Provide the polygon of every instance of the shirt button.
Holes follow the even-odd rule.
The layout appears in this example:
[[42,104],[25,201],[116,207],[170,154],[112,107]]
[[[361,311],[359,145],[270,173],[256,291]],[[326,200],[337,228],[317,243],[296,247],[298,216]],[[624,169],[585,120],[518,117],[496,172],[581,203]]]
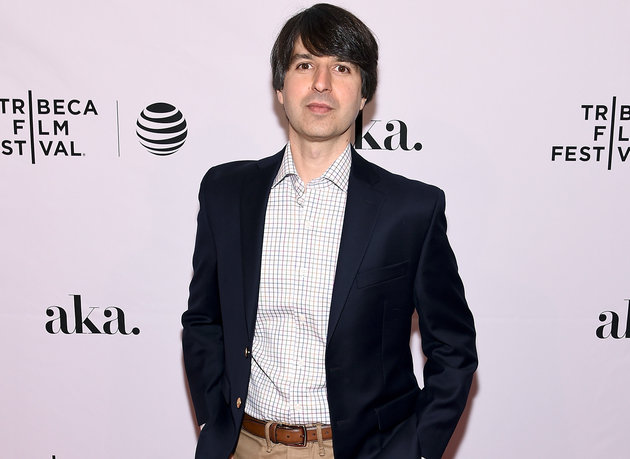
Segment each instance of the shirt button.
[[240,397],[238,397],[236,401],[236,405],[237,409],[241,409],[240,408],[242,404],[242,401]]
[[298,321],[302,323],[305,323],[306,322],[306,318],[305,315],[301,314],[299,315],[298,316]]
[[300,411],[302,407],[299,403],[296,403],[294,406],[295,410]]

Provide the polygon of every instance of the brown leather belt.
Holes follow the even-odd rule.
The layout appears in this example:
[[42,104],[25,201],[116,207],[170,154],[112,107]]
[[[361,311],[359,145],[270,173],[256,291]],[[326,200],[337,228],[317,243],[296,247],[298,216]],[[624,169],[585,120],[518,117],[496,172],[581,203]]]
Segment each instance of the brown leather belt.
[[[288,425],[272,422],[269,428],[269,438],[274,443],[280,443],[289,446],[295,446],[306,447],[308,442],[317,441],[317,430],[316,426],[300,426]],[[242,428],[248,432],[258,437],[265,438],[265,428],[266,422],[252,417],[244,413]],[[332,429],[330,425],[322,425],[322,440],[327,440],[332,439]]]

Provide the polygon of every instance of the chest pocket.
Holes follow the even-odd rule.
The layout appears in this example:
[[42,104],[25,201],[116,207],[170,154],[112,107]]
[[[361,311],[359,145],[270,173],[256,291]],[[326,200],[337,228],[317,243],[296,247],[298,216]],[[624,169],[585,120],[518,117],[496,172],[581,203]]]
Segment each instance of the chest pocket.
[[358,273],[356,281],[358,288],[363,288],[396,279],[405,275],[408,269],[408,261],[401,262],[381,267],[369,269]]

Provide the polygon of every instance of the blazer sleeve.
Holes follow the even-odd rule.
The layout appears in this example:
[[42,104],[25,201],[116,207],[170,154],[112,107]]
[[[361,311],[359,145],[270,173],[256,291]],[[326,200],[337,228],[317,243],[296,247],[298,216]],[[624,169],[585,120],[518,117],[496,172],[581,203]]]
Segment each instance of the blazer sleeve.
[[473,317],[465,299],[463,285],[458,273],[457,263],[446,235],[445,196],[440,189],[431,220],[422,248],[415,280],[415,300],[418,313],[423,351],[427,359],[424,369],[424,387],[418,400],[418,436],[424,458],[435,459],[441,457],[465,407],[474,372],[477,367],[476,338]]
[[210,211],[208,199],[209,172],[202,182],[199,194],[199,208],[195,247],[193,257],[193,276],[190,284],[188,308],[182,317],[183,332],[182,340],[184,359],[191,397],[195,410],[197,421],[200,425],[206,423],[205,429],[222,430],[220,425],[230,418],[228,404],[222,393],[222,383],[225,364],[224,353],[223,332],[217,271],[217,252],[210,219]]

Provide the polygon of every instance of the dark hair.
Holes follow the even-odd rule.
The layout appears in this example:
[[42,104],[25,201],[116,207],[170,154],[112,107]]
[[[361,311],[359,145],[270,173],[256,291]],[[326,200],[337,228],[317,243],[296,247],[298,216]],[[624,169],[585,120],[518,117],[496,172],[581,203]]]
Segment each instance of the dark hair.
[[295,42],[299,37],[305,48],[315,56],[334,56],[340,59],[357,65],[360,69],[362,85],[362,96],[368,101],[372,99],[377,85],[377,75],[378,45],[371,31],[364,23],[351,13],[337,6],[321,3],[302,11],[288,20],[278,35],[271,52],[271,63],[274,89],[283,90],[285,75],[290,63]]

